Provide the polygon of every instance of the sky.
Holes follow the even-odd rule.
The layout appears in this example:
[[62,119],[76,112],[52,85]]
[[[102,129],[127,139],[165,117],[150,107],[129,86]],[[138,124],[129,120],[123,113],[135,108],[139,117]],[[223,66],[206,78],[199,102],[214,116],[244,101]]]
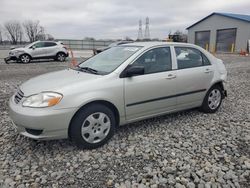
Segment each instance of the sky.
[[57,39],[82,39],[86,37],[93,37],[96,39],[124,39],[126,36],[136,40],[138,33],[138,23],[141,18],[143,25],[143,33],[145,28],[145,19],[149,16],[150,26],[149,24],[151,38],[158,38],[163,39],[167,37],[169,33],[178,30],[185,32],[187,27],[213,12],[223,12],[245,14],[250,14],[250,0],[218,0],[214,1],[208,0],[0,0],[0,24],[3,28],[4,23],[10,20],[17,20],[22,22],[26,20],[39,20],[41,25],[45,27],[45,31],[53,36]]

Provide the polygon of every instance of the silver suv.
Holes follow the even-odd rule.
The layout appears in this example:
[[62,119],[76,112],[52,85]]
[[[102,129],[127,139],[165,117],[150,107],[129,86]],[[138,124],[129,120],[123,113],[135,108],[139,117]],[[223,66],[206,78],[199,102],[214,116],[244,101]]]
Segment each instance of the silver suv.
[[49,41],[37,41],[35,42],[30,44],[22,48],[18,48],[14,49],[9,52],[9,57],[5,58],[5,62],[8,63],[9,60],[14,60],[19,61],[19,60],[23,63],[28,63],[33,59],[53,59],[63,62],[61,61],[65,61],[66,57],[68,57],[68,52],[65,46],[59,42]]
[[42,75],[29,80],[21,85],[18,91],[9,100],[10,114],[16,128],[23,135],[35,139],[49,139],[70,138],[80,146],[87,148],[94,148],[103,144],[111,138],[117,126],[160,115],[198,107],[204,112],[209,113],[213,113],[217,111],[226,95],[225,82],[228,74],[222,61],[203,49],[195,45],[182,43],[146,42],[144,43],[136,43],[126,44],[114,47],[94,56],[72,69],[68,69]]

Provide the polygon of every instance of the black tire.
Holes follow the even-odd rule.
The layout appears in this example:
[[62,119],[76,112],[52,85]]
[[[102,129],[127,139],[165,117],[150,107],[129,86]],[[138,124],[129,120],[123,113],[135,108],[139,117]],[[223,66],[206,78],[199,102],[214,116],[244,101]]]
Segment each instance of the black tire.
[[[81,148],[92,149],[97,148],[105,144],[113,135],[115,131],[116,123],[114,112],[111,109],[104,105],[100,104],[91,104],[85,107],[84,107],[77,112],[73,118],[70,125],[69,130],[69,136],[74,143],[76,143],[77,146]],[[92,127],[97,126],[99,129],[98,125],[92,124],[89,121],[89,125],[85,126],[86,122],[88,122],[87,118],[93,115],[94,114],[95,116],[95,113],[102,113],[106,115],[109,119],[110,121],[110,125],[109,132],[105,132],[105,130],[102,130],[98,133],[102,132],[103,131],[104,132],[100,134],[107,134],[103,139],[98,142],[94,143],[91,143],[86,140],[86,136],[89,134],[89,137],[91,137],[89,133],[85,133],[86,134],[82,135],[82,128],[88,128],[92,133],[92,135],[94,135],[98,138],[100,137],[96,136],[98,134],[93,131],[98,131]],[[103,121],[104,123],[104,118]]]
[[22,54],[19,58],[22,63],[26,64],[30,62],[31,60],[31,56],[27,54]]
[[[218,110],[221,105],[223,97],[223,92],[222,88],[218,85],[215,85],[211,87],[208,91],[204,99],[201,107],[200,108],[201,111],[207,113],[214,113]],[[209,96],[210,97],[213,95],[212,92],[216,92],[215,93],[219,92],[220,98],[220,100],[217,100],[216,104],[218,105],[213,105],[211,104],[211,100],[209,100]],[[214,107],[211,107],[212,106]]]
[[57,53],[56,58],[57,61],[64,62],[66,58],[66,54],[62,52],[58,52],[60,53]]

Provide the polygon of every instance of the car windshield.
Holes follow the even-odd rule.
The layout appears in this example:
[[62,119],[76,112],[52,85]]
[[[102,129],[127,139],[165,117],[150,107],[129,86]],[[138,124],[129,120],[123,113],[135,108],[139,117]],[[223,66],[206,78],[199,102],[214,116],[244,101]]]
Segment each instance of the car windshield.
[[32,42],[34,43],[31,43],[25,46],[24,48],[28,48],[35,44],[37,42]]
[[96,73],[103,74],[107,74],[113,71],[119,66],[126,60],[139,50],[142,47],[138,46],[117,46],[112,48],[111,48],[85,61],[78,66],[78,68],[86,71],[87,70],[91,70],[92,74],[95,70]]

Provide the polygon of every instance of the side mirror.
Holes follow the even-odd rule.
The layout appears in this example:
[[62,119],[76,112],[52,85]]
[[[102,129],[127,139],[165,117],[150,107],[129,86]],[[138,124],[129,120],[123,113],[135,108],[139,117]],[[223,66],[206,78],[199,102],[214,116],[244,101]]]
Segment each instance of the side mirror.
[[34,46],[30,47],[34,50],[37,48]]
[[130,66],[128,67],[124,70],[124,71],[121,76],[122,78],[126,77],[130,77],[139,75],[143,75],[145,71],[143,66]]

